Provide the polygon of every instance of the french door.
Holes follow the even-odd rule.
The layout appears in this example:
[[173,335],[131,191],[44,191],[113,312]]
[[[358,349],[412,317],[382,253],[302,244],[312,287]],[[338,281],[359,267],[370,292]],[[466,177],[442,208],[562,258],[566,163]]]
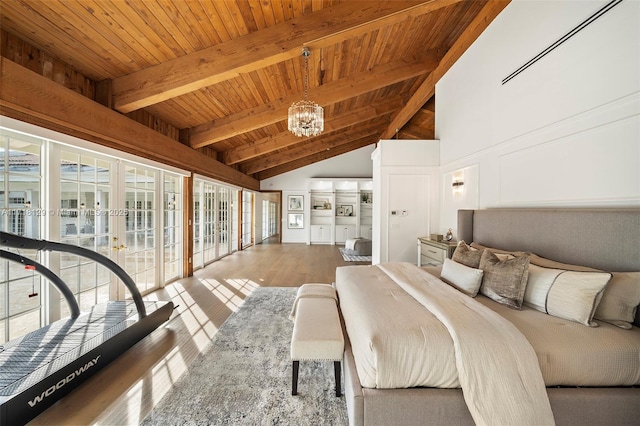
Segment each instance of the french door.
[[[1,127],[0,132],[0,230],[32,238],[45,239],[81,246],[104,255],[119,264],[135,281],[141,293],[147,293],[182,275],[182,191],[183,175],[177,170],[170,170],[136,162],[134,157],[119,158],[117,152],[106,150],[96,151],[81,141],[74,146]],[[70,314],[65,299],[35,272],[26,269],[21,264],[2,259],[0,263],[0,343],[23,335]],[[124,285],[108,269],[89,259],[66,253],[19,250],[19,254],[43,264],[59,276],[70,288],[78,302],[81,311],[87,311],[97,303],[129,297]]]
[[235,192],[232,188],[214,183],[205,179],[194,178],[193,201],[194,218],[193,229],[194,236],[193,245],[193,262],[194,268],[200,268],[232,252],[232,232],[233,224],[231,219],[233,212],[234,205],[233,201]]

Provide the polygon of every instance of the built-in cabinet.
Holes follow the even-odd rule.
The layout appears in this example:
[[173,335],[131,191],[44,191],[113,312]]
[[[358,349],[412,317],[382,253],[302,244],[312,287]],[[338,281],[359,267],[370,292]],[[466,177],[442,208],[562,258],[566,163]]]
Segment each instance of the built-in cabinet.
[[428,235],[438,222],[439,176],[439,140],[381,140],[372,155],[373,165],[373,195],[375,202],[372,206],[372,264],[400,261],[415,263],[416,259],[415,248],[416,235]]
[[373,187],[371,179],[357,179],[353,180],[337,179],[310,179],[309,184],[309,198],[310,202],[309,212],[310,222],[308,238],[308,244],[344,244],[347,239],[359,237],[371,238],[372,230]]

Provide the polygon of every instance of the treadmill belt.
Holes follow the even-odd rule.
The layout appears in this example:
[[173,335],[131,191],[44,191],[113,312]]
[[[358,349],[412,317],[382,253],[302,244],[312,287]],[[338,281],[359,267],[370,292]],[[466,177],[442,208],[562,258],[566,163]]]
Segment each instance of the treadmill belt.
[[[138,321],[138,315],[134,301],[113,301],[96,305],[90,312],[81,314],[77,319],[63,319],[0,346],[0,397],[8,397],[20,393],[36,384],[129,327]],[[167,302],[145,302],[147,312],[158,310],[158,304],[163,304]],[[78,375],[93,367],[91,359],[84,365],[79,367],[74,373]]]

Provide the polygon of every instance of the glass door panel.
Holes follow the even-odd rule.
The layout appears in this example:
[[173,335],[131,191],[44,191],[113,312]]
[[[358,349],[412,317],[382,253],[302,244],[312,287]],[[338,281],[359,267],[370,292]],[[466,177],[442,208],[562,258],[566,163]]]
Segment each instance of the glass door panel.
[[[112,163],[108,160],[62,148],[60,154],[60,203],[59,207],[60,233],[60,241],[89,249],[110,257],[111,253],[109,249],[111,215],[109,211],[111,191],[110,187]],[[81,311],[87,311],[96,304],[107,300],[111,283],[111,274],[107,268],[85,257],[60,253],[60,276],[76,295]],[[69,315],[69,308],[62,297],[60,303],[61,318]]]
[[202,199],[202,188],[204,183],[200,180],[194,178],[193,199],[193,256],[192,260],[194,270],[203,266],[203,259],[202,257],[203,245],[201,219],[202,217],[201,213]]
[[[124,254],[124,268],[136,283],[141,293],[157,288],[156,247],[155,237],[156,229],[155,211],[156,207],[155,187],[157,179],[157,172],[140,166],[124,165],[125,208],[127,212],[125,219],[125,243],[115,242],[118,252]],[[126,297],[130,297],[127,290]]]
[[229,253],[230,248],[229,237],[229,209],[230,205],[229,198],[229,188],[223,187],[219,187],[219,196],[218,225],[218,257],[221,257]]
[[182,217],[181,199],[179,195],[181,192],[181,178],[178,176],[165,174],[164,179],[164,198],[163,209],[164,213],[163,218],[164,240],[163,244],[164,258],[164,282],[179,277],[182,271],[182,237],[181,233]]
[[212,184],[204,183],[203,206],[203,262],[205,265],[216,259],[216,208],[215,204],[216,194],[216,187]]
[[[41,238],[41,231],[45,215],[42,209],[41,157],[42,143],[39,139],[2,129],[0,133],[0,230],[32,238]],[[0,344],[39,328],[43,325],[44,312],[42,304],[43,284],[40,275],[30,270],[26,270],[22,264],[2,259],[0,263]],[[8,250],[41,262],[43,262],[37,250]]]

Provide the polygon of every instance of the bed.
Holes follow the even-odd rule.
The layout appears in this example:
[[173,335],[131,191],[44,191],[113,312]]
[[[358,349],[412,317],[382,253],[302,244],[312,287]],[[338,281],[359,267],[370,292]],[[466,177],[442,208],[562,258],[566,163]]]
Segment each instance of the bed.
[[[458,303],[467,304],[481,315],[505,317],[510,328],[515,326],[530,344],[538,363],[532,377],[542,377],[541,388],[556,424],[639,424],[640,413],[640,309],[636,308],[625,329],[614,321],[569,316],[563,319],[564,302],[555,310],[550,295],[546,313],[525,303],[520,309],[513,309],[482,294],[470,298],[454,287],[439,280],[442,269],[419,268],[414,265],[383,264],[339,267],[336,272],[336,283],[346,338],[344,362],[346,400],[350,425],[404,425],[497,423],[492,420],[479,421],[474,406],[468,406],[470,391],[461,389],[469,380],[460,359],[457,333],[450,332],[430,319],[415,328],[424,339],[416,354],[405,350],[404,339],[410,339],[394,329],[380,335],[374,326],[361,320],[368,317],[390,329],[395,323],[401,330],[408,319],[422,318],[429,315],[446,324],[439,314],[454,302],[447,301],[444,307],[428,305],[435,313],[422,314],[423,305],[435,302],[419,300],[424,296],[413,293],[428,287],[427,293],[445,292],[443,299],[463,297]],[[640,271],[640,209],[506,209],[462,210],[458,212],[458,239],[501,255],[501,260],[513,259],[521,252],[543,264],[544,274],[563,265],[572,272],[561,276],[575,277],[586,273],[590,278],[616,271],[615,277],[632,276],[637,287],[637,275],[624,273]],[[497,353],[508,352],[509,346],[530,346],[510,343]],[[387,342],[387,349],[374,349],[380,342]],[[441,346],[438,340],[446,341],[440,353],[432,348]],[[409,305],[396,305],[402,299],[412,300]],[[604,300],[601,284],[597,304]],[[481,351],[474,351],[472,357],[482,359]],[[465,337],[460,339],[462,345],[473,338]],[[384,359],[389,359],[390,366],[382,367]],[[456,359],[449,364],[440,358]],[[563,335],[564,330],[571,330],[568,338]],[[540,276],[537,271],[526,279]],[[543,263],[548,259],[555,261],[548,265]],[[549,423],[543,417],[539,424]],[[582,267],[573,272],[571,266]]]

